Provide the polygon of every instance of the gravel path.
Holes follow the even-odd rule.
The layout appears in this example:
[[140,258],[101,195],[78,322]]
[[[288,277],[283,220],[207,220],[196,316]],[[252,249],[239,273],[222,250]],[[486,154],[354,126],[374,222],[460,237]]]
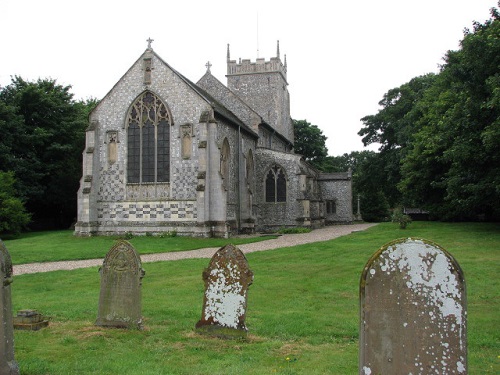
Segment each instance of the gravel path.
[[[248,253],[298,245],[308,243],[324,241],[339,237],[357,231],[362,231],[376,224],[369,223],[361,224],[343,225],[329,226],[319,229],[314,230],[309,233],[299,234],[286,234],[274,239],[248,244],[238,245],[238,248],[244,253]],[[16,265],[13,268],[14,275],[44,272],[48,272],[58,270],[70,270],[98,266],[102,265],[104,259],[91,259],[89,260],[83,260],[65,261]],[[141,255],[142,263],[164,261],[169,261],[192,258],[211,258],[219,248],[205,248],[196,250],[176,252],[162,253]]]

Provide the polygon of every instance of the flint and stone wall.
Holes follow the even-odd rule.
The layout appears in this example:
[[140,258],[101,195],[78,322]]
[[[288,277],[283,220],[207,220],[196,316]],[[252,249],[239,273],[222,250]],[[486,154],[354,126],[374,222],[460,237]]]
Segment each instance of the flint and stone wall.
[[335,203],[336,209],[334,213],[326,213],[326,207],[325,210],[325,216],[326,224],[339,223],[349,223],[353,221],[352,202],[352,177],[350,172],[344,173],[321,173],[318,178],[318,182],[321,192],[322,201],[334,201]]
[[[83,169],[78,198],[78,221],[75,227],[75,234],[80,235],[136,233],[141,234],[174,231],[181,235],[206,236],[227,236],[232,233],[275,230],[279,228],[296,226],[319,227],[327,223],[352,222],[352,199],[350,175],[321,174],[292,152],[293,128],[289,114],[288,92],[286,88],[286,69],[276,57],[270,63],[259,61],[257,65],[235,65],[230,60],[232,87],[245,96],[241,99],[208,73],[199,82],[201,88],[190,82],[174,70],[149,48],[103,99],[92,113],[86,135],[86,147],[83,153]],[[132,105],[146,89],[157,96],[167,108],[170,134],[170,181],[159,183],[127,183],[127,116]],[[265,183],[267,172],[276,165],[282,168],[286,176],[287,202],[265,202]],[[252,102],[259,110],[270,104],[267,120],[244,102],[245,98]],[[326,214],[325,199],[336,202],[336,214]],[[253,78],[252,87],[237,86],[249,79]],[[221,159],[224,144],[228,155]],[[224,177],[221,170],[223,158],[225,164]],[[258,90],[259,84],[267,87]],[[251,99],[252,94],[260,97]]]
[[[198,209],[196,202],[197,194],[199,123],[201,113],[211,109],[188,85],[153,53],[152,58],[153,73],[151,84],[145,86],[142,59],[141,57],[113,88],[92,113],[87,134],[87,147],[83,154],[84,159],[83,174],[79,196],[79,221],[76,226],[76,231],[79,235],[124,233],[129,231],[136,232],[152,232],[174,230],[191,234],[197,221]],[[163,101],[171,113],[170,140],[170,183],[148,184],[128,184],[126,173],[127,139],[126,118],[129,108],[139,95],[147,89],[151,91]],[[191,154],[189,159],[182,159],[181,154],[181,125],[192,127]],[[116,133],[117,151],[116,162],[110,162],[108,152],[109,132]]]

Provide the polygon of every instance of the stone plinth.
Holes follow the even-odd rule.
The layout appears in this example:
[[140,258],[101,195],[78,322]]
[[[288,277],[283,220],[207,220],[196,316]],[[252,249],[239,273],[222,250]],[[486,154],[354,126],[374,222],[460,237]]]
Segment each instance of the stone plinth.
[[44,318],[42,314],[39,313],[35,310],[21,310],[17,312],[17,316],[13,318],[14,329],[25,330],[31,330],[35,331],[48,326],[49,321]]

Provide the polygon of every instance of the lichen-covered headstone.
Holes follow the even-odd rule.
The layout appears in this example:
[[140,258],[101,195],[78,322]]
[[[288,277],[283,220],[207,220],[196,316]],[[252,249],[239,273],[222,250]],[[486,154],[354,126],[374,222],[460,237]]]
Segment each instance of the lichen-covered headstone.
[[102,268],[100,269],[101,277],[101,284],[98,313],[98,315],[95,325],[102,326],[124,328],[142,328],[142,303],[141,282],[145,273],[141,265],[140,257],[132,245],[126,241],[119,241],[109,251],[104,260]]
[[383,246],[368,262],[363,271],[360,288],[360,356],[359,373],[363,375],[436,374],[467,374],[466,307],[466,296],[465,283],[462,271],[455,259],[446,251],[436,244],[426,240],[409,238],[397,240]]
[[19,374],[19,367],[14,356],[14,335],[11,296],[11,290],[10,285],[13,280],[13,271],[11,258],[3,242],[0,239],[0,279],[2,283],[0,286],[0,375],[15,375]]
[[246,337],[247,329],[245,324],[248,288],[253,281],[253,273],[249,268],[247,260],[242,252],[237,248],[229,244],[218,250],[212,258],[208,266],[203,273],[205,288],[201,320],[196,324],[196,331],[200,333],[223,338],[237,338]]

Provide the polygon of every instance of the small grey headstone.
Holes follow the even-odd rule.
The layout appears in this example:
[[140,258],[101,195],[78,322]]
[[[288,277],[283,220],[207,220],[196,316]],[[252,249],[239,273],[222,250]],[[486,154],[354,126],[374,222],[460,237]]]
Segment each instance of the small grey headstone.
[[124,328],[142,328],[142,304],[141,281],[145,273],[141,265],[140,257],[132,245],[126,241],[119,241],[110,250],[105,258],[101,270],[101,285],[99,303],[98,316],[95,325],[102,326]]
[[248,288],[253,281],[253,273],[249,268],[247,260],[242,252],[234,246],[229,244],[218,250],[212,258],[208,266],[203,273],[205,288],[201,320],[196,324],[196,332],[224,338],[236,338],[245,337],[247,333],[247,328],[245,324]]
[[0,286],[0,375],[15,375],[19,374],[19,367],[14,356],[14,334],[12,308],[11,295],[11,289],[10,285],[13,280],[13,271],[11,258],[3,242],[0,239],[0,278],[2,282]]
[[373,255],[365,267],[361,278],[360,293],[360,356],[359,373],[363,375],[436,374],[467,374],[466,295],[464,276],[461,269],[453,257],[438,245],[426,240],[409,238],[397,240],[385,245]]

